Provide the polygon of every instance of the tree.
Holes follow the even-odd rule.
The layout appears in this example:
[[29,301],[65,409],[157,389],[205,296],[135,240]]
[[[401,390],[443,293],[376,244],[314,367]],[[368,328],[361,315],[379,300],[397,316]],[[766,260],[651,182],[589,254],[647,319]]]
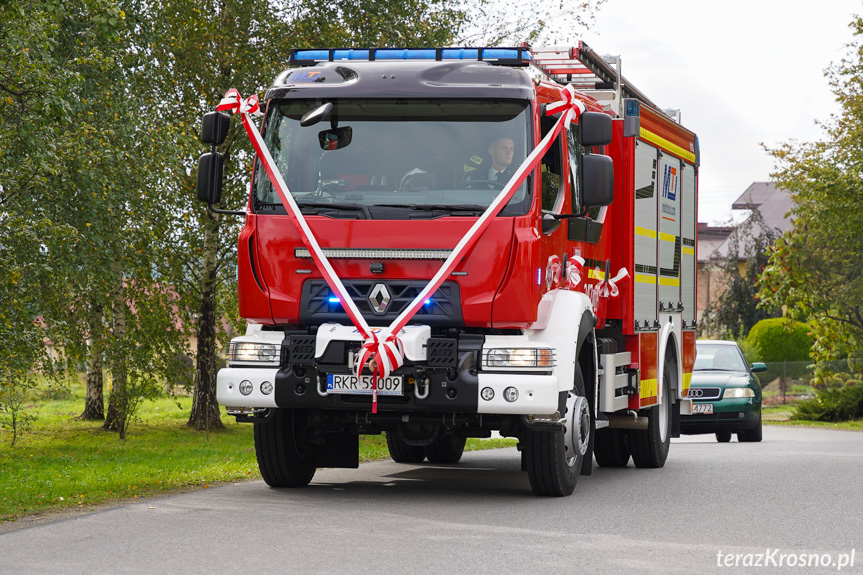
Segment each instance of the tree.
[[[727,248],[724,254],[720,254],[710,260],[707,265],[719,270],[720,282],[724,289],[715,302],[710,302],[705,310],[702,331],[711,335],[734,339],[745,336],[757,322],[775,315],[771,310],[759,306],[758,289],[758,279],[768,262],[770,247],[779,235],[779,231],[768,226],[758,210],[752,208],[748,219],[733,229],[726,244]],[[741,254],[745,262],[740,266]]]
[[803,143],[792,141],[770,150],[777,163],[776,179],[779,186],[793,193],[795,219],[793,227],[772,249],[769,262],[760,282],[760,296],[765,306],[784,309],[791,318],[813,325],[813,356],[816,360],[816,380],[828,376],[827,361],[848,356],[861,357],[863,342],[863,250],[863,19],[857,17],[850,25],[855,37],[846,56],[825,73],[842,111],[823,125],[825,139],[821,141]]

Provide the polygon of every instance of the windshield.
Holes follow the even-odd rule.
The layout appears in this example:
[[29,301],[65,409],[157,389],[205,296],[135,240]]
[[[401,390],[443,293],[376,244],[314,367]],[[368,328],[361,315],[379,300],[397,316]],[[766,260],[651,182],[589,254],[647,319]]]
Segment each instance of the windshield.
[[694,371],[730,371],[747,372],[747,366],[743,357],[737,346],[727,345],[715,345],[698,343],[696,347],[697,352],[696,359],[694,366]]
[[[527,102],[507,100],[426,100],[383,99],[379,100],[334,100],[331,112],[313,125],[302,127],[299,120],[306,114],[321,107],[324,102],[317,100],[289,100],[271,104],[264,131],[264,139],[293,196],[304,212],[340,217],[386,219],[399,219],[453,215],[479,215],[501,190],[524,159],[528,148],[529,111]],[[281,204],[264,170],[257,167],[255,181],[255,208],[277,211]],[[528,187],[524,182],[501,214],[506,215],[525,214],[530,204]]]

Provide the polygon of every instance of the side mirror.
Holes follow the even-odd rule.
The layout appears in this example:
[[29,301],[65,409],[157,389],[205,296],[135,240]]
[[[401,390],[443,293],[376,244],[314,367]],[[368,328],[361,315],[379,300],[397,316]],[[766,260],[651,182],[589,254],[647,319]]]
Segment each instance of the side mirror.
[[602,146],[612,143],[612,121],[610,116],[604,113],[594,112],[584,112],[579,116],[578,133],[579,142],[584,146]]
[[752,364],[751,371],[756,373],[758,372],[762,372],[767,371],[767,367],[765,363],[760,362],[756,362]]
[[327,117],[332,110],[333,106],[332,102],[327,102],[322,105],[308,112],[301,117],[300,126],[305,127],[313,125],[321,121]]
[[321,149],[329,151],[340,149],[349,145],[352,140],[352,129],[349,125],[343,127],[330,129],[319,132],[318,136]]
[[226,138],[230,122],[230,116],[222,112],[210,112],[203,116],[200,139],[201,143],[217,146],[222,144]]
[[201,155],[198,162],[197,185],[197,196],[199,200],[212,204],[219,204],[221,199],[223,172],[223,166],[224,158],[222,154],[217,152],[212,152]]
[[614,179],[613,162],[611,158],[607,156],[594,154],[585,154],[581,159],[581,168],[579,172],[581,178],[580,187],[582,195],[582,205],[586,207],[597,207],[610,205],[614,198]]

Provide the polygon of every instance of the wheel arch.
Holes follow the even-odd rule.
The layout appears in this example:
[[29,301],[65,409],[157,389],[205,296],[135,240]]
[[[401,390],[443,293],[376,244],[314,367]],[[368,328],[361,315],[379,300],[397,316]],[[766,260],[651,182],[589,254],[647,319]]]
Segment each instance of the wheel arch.
[[[673,402],[680,398],[680,394],[682,378],[682,364],[680,335],[672,322],[668,322],[664,326],[660,334],[660,342],[657,355],[657,377],[659,400],[659,404],[664,401],[664,386],[660,384],[664,379],[666,369],[672,369],[671,375],[672,379],[671,385],[672,397]],[[673,365],[669,368],[667,360],[669,358],[673,359]]]

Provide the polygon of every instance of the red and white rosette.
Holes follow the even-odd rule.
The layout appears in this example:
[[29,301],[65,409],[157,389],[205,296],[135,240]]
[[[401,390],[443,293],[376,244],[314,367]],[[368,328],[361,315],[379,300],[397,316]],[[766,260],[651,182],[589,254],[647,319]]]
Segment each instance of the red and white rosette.
[[302,240],[326,282],[339,299],[350,320],[365,339],[353,368],[353,374],[359,377],[367,365],[372,368],[373,381],[372,400],[372,413],[377,413],[377,384],[379,379],[386,377],[404,364],[403,346],[397,335],[432,294],[436,291],[507,203],[530,173],[535,169],[562,129],[568,129],[572,121],[585,110],[584,104],[576,98],[572,85],[560,90],[561,100],[546,106],[546,116],[561,113],[561,117],[552,129],[522,163],[509,181],[455,247],[448,258],[427,285],[392,323],[378,333],[373,332],[353,301],[323,252],[302,213],[297,205],[251,117],[260,114],[258,96],[254,95],[244,100],[236,89],[228,90],[216,110],[229,110],[239,115],[261,163],[289,216],[297,226]]

